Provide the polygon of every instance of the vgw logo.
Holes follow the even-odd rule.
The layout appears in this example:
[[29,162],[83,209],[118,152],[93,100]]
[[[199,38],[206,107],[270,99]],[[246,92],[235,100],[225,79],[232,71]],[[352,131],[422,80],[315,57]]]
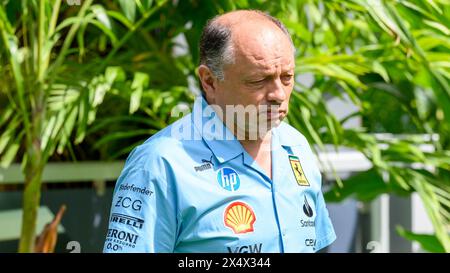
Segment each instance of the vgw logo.
[[236,171],[231,168],[223,168],[218,171],[217,179],[219,184],[222,188],[227,190],[230,191],[235,191],[239,189],[240,185],[240,179]]
[[251,245],[245,246],[238,246],[233,249],[231,247],[227,247],[229,253],[261,253],[262,246],[262,242],[258,244]]

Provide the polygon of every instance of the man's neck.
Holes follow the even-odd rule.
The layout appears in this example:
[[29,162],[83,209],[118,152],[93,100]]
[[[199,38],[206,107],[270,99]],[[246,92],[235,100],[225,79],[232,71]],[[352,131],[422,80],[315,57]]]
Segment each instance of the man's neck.
[[255,140],[246,140],[248,139],[243,140],[239,140],[241,144],[248,153],[254,158],[259,154],[265,154],[269,153],[270,155],[271,147],[271,141],[272,135],[270,130],[263,138],[259,138]]
[[[260,137],[257,135],[256,139],[252,140],[251,141],[250,134],[239,130],[237,124],[230,125],[235,130],[231,130],[235,136],[240,142],[243,147],[246,151],[257,163],[265,172],[268,177],[272,180],[272,168],[271,149],[272,131],[270,130],[265,133],[264,136]],[[227,120],[223,116],[219,115],[219,117],[222,121]],[[230,129],[229,125],[224,122],[225,126]]]
[[239,141],[245,150],[255,159],[257,155],[264,154],[262,155],[270,154],[271,148],[271,140],[272,134],[271,130],[265,131],[264,135],[261,136],[262,132],[257,132],[252,134],[239,128],[236,123],[230,124],[226,123],[226,117],[222,115],[225,113],[222,109],[222,112],[216,113],[225,125]]
[[256,162],[264,171],[269,178],[272,179],[272,169],[271,148],[271,144],[272,134],[270,130],[262,139],[254,140],[240,140],[240,142],[243,147],[247,152]]

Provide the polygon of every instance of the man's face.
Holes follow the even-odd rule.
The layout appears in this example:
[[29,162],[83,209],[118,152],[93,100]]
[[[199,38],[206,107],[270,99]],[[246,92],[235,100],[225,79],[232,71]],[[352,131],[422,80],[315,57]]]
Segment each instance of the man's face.
[[[224,67],[224,81],[216,81],[215,89],[211,103],[219,105],[225,111],[227,105],[240,105],[247,106],[252,105],[258,107],[260,110],[259,114],[263,114],[267,115],[267,122],[276,127],[287,114],[290,95],[293,89],[294,79],[294,69],[295,63],[294,58],[293,49],[287,36],[276,26],[270,22],[260,22],[252,24],[246,24],[242,27],[235,27],[232,35],[234,50],[234,64],[229,64]],[[245,124],[246,130],[249,131],[248,124]],[[265,107],[269,112],[263,111]]]

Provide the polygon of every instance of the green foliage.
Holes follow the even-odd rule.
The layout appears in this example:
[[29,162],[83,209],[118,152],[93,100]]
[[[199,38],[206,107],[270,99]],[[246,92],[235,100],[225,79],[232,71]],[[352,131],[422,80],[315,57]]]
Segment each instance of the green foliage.
[[[83,5],[76,10],[63,4],[61,0],[51,1],[12,1],[2,0],[0,7],[0,68],[0,85],[2,89],[2,96],[6,96],[8,102],[2,109],[2,125],[0,160],[2,167],[7,167],[17,155],[21,157],[25,179],[22,230],[19,252],[30,252],[34,251],[34,243],[37,207],[39,207],[41,179],[43,168],[56,149],[59,153],[63,153],[65,147],[80,143],[84,140],[88,126],[95,120],[97,111],[107,94],[113,91],[113,85],[122,84],[123,89],[131,91],[130,111],[134,112],[140,102],[143,89],[148,87],[149,76],[138,69],[128,71],[110,64],[121,48],[146,21],[152,15],[163,5],[165,1],[158,1],[153,5],[148,4],[139,6],[140,18],[134,22],[134,14],[128,7],[126,15],[133,18],[122,20],[129,29],[125,30],[115,29],[113,24],[102,5],[94,4],[92,0],[83,1]],[[126,73],[133,75],[133,81],[127,81]],[[109,47],[106,57],[101,56],[106,53],[106,47]],[[121,8],[127,7],[124,1]]]
[[[326,195],[329,200],[339,201],[352,195],[363,201],[369,201],[383,193],[391,193],[403,195],[417,192],[424,203],[435,230],[438,239],[446,251],[450,251],[450,240],[448,235],[450,218],[449,163],[450,137],[449,41],[449,19],[450,4],[436,1],[356,1],[288,1],[270,5],[271,14],[281,18],[294,34],[294,42],[298,51],[297,64],[297,74],[308,73],[314,75],[312,84],[297,83],[296,88],[299,92],[293,95],[290,107],[289,121],[296,127],[313,143],[319,144],[319,149],[326,143],[354,148],[362,152],[373,163],[373,169],[356,175],[338,184]],[[358,107],[358,111],[340,120],[331,114],[324,100],[327,96],[349,100]],[[357,129],[346,129],[343,125],[348,119],[357,117],[362,121],[362,127]],[[407,134],[403,139],[378,138],[372,133]],[[418,148],[425,144],[431,145],[433,151],[425,152]],[[428,141],[418,134],[433,134],[437,136]]]
[[[337,177],[337,185],[325,195],[329,201],[339,201],[351,196],[367,202],[382,193],[409,194],[414,191],[419,194],[434,225],[437,239],[445,251],[450,252],[449,226],[450,218],[450,29],[450,5],[447,1],[393,0],[353,0],[213,1],[201,0],[169,1],[153,0],[82,1],[82,6],[68,6],[65,1],[0,0],[0,163],[2,167],[21,160],[30,190],[26,196],[39,195],[40,173],[48,160],[122,159],[137,145],[176,119],[170,112],[184,103],[190,104],[194,97],[192,90],[198,89],[195,70],[198,62],[198,43],[202,27],[210,17],[232,10],[252,8],[266,11],[282,20],[291,32],[296,49],[296,74],[312,76],[309,84],[298,77],[291,99],[288,121],[321,149],[327,144],[350,147],[362,152],[373,164],[373,168],[342,181]],[[358,110],[339,120],[328,108],[326,99],[338,98],[352,102]],[[351,117],[362,120],[361,128],[348,129],[344,126]],[[376,137],[374,133],[405,135],[402,139]],[[403,232],[406,238],[418,240],[422,237]],[[419,147],[424,144],[430,145],[434,151],[423,151]],[[31,234],[29,244],[21,251],[31,251]],[[421,134],[436,135],[427,141]],[[33,225],[32,217],[25,225]]]
[[397,232],[402,236],[412,241],[417,241],[420,245],[423,250],[433,253],[445,253],[444,247],[442,245],[436,236],[432,235],[424,234],[417,234],[407,231],[401,227],[397,227]]

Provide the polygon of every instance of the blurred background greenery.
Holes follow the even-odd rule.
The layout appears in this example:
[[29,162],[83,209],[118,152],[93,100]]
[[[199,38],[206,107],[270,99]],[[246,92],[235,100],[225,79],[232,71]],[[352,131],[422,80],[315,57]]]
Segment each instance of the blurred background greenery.
[[[445,0],[283,0],[277,1],[249,0],[225,1],[189,0],[105,0],[101,1],[83,0],[0,0],[0,168],[5,169],[18,162],[24,175],[24,183],[11,185],[0,180],[0,191],[23,191],[23,213],[19,252],[35,252],[36,220],[41,197],[43,171],[48,162],[123,160],[134,147],[175,120],[170,114],[174,107],[190,106],[199,90],[196,74],[198,59],[198,43],[202,28],[210,17],[235,9],[260,9],[282,20],[291,32],[296,48],[296,85],[291,100],[288,122],[304,134],[318,153],[329,147],[348,147],[361,152],[371,163],[372,168],[343,179],[335,172],[333,186],[327,190],[326,199],[331,203],[353,198],[366,203],[385,193],[406,196],[417,192],[434,227],[434,235],[420,235],[399,227],[399,233],[407,239],[419,241],[425,251],[450,252],[450,34],[450,3]],[[348,101],[356,109],[344,117],[338,117],[326,102],[335,98]],[[360,121],[358,126],[345,126],[352,118]],[[432,144],[432,150],[419,149],[422,144]]]

